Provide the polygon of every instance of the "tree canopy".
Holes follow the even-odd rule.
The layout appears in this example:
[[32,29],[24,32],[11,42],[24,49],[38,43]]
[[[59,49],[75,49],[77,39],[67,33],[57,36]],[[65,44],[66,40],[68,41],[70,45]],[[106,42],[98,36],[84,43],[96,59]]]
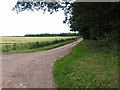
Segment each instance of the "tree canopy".
[[73,4],[72,17],[70,19],[71,27],[72,29],[70,30],[75,31],[79,31],[83,36],[84,37],[89,39],[89,38],[93,39],[97,39],[102,37],[106,34],[110,33],[110,32],[118,29],[118,26],[120,23],[118,23],[120,19],[119,14],[119,9],[118,9],[120,5],[119,3],[103,2],[105,3],[93,3],[95,2],[87,3],[80,3],[76,2]]

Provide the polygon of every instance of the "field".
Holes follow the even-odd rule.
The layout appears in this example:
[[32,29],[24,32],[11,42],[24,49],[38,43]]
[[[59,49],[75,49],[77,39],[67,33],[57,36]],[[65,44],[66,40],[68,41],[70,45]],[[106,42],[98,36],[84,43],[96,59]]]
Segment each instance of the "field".
[[68,55],[55,62],[53,69],[53,73],[54,79],[56,83],[57,88],[118,88],[118,54],[117,54],[113,52],[107,52],[104,50],[95,50],[95,47],[92,46],[92,41],[88,40],[84,40],[79,44],[72,50],[71,54]]
[[77,36],[73,36],[69,37],[4,37],[0,38],[1,39],[0,43],[21,43],[30,42],[34,42],[41,41],[39,42],[44,41],[52,41],[58,39],[63,39],[74,38]]
[[[0,38],[1,39],[0,43],[2,46],[2,48],[1,48],[3,52],[13,51],[14,49],[14,51],[17,50],[18,50],[33,49],[42,47],[47,46],[48,46],[62,42],[74,39],[76,39],[76,36],[70,36],[66,37],[4,37]],[[58,45],[54,47],[60,46]],[[51,48],[50,46],[49,48]]]

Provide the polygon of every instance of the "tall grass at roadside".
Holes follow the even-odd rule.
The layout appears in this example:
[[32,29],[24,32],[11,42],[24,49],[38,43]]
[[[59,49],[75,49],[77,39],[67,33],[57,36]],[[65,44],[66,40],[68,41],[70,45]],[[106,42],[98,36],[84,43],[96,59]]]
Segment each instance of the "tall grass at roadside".
[[108,52],[110,53],[100,50],[93,49],[96,48],[92,46],[92,42],[94,41],[85,40],[83,41],[75,47],[69,55],[62,58],[55,62],[54,66],[53,67],[53,75],[56,85],[57,88],[118,88],[118,56],[117,54],[113,52]]
[[[10,44],[12,43],[8,44],[8,43],[2,46],[2,51],[5,52],[18,51],[20,50],[21,52],[21,50],[24,51],[26,51],[24,50],[30,51],[32,50],[27,50],[28,49],[32,49],[36,50],[34,49],[38,50],[38,48],[44,48],[42,47],[51,46],[51,44],[53,48],[54,46],[52,45],[57,44],[58,42],[59,45],[57,46],[62,45],[60,43],[64,42],[73,41],[77,39],[78,38],[69,38],[67,39],[58,39],[51,41],[43,41],[37,42],[39,41],[35,42],[23,43],[14,43]],[[42,50],[43,49],[41,49],[41,50]]]

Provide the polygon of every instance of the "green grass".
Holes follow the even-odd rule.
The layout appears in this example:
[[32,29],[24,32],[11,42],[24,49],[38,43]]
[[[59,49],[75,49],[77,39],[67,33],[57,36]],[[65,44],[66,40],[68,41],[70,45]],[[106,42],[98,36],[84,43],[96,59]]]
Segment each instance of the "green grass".
[[61,43],[54,44],[47,46],[42,47],[40,48],[26,49],[12,50],[8,52],[5,53],[11,53],[24,52],[32,52],[39,51],[52,49],[58,47],[59,47],[72,42],[76,40],[69,40],[65,42],[59,42]]
[[79,37],[75,36],[67,36],[65,37],[3,37],[1,42],[2,48],[0,48],[1,51],[4,52],[21,52],[26,51],[24,52],[31,51],[35,51],[47,49],[44,47],[47,46],[47,48],[51,48],[57,46],[55,45],[59,46],[62,44],[58,44],[56,43],[66,42],[70,40],[73,40]]
[[116,54],[112,53],[110,53],[102,51],[93,50],[91,47],[90,41],[85,40],[83,41],[75,47],[69,55],[64,57],[57,61],[55,63],[53,67],[53,75],[56,85],[57,88],[117,88],[118,86],[118,57]]

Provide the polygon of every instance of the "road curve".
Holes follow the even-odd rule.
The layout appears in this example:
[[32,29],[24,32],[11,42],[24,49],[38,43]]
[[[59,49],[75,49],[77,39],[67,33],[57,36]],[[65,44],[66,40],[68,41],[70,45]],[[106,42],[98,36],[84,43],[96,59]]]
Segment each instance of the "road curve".
[[22,53],[16,53],[6,54],[2,54],[2,88],[55,88],[55,86],[52,75],[52,67],[54,63],[57,59],[62,57],[70,53],[71,49],[77,44],[82,41],[82,39],[79,39],[79,40],[68,44],[60,47],[49,50],[36,52]]

